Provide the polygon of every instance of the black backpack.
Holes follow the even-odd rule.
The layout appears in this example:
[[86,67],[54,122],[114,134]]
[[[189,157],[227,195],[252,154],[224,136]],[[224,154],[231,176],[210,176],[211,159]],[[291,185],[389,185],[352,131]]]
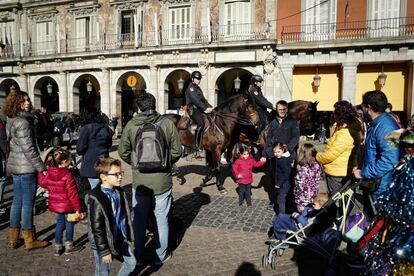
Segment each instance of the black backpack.
[[170,164],[170,156],[169,147],[163,130],[160,125],[165,118],[162,118],[154,123],[145,123],[138,127],[135,138],[135,144],[131,156],[132,167],[137,169],[141,172],[156,172],[165,170]]

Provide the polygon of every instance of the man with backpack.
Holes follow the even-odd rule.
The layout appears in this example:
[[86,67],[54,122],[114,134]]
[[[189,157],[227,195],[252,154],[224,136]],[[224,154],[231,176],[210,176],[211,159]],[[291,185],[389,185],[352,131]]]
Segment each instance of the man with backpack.
[[155,110],[156,102],[155,97],[149,93],[142,93],[136,99],[136,104],[140,111],[140,113],[129,121],[123,130],[118,150],[120,158],[132,166],[132,188],[133,196],[132,203],[134,214],[133,224],[135,240],[135,253],[138,265],[143,265],[143,251],[145,243],[147,223],[149,218],[153,216],[155,219],[155,229],[154,237],[157,245],[155,257],[155,264],[159,265],[166,261],[171,256],[168,252],[169,228],[169,223],[168,219],[172,201],[172,165],[180,159],[182,152],[182,146],[178,136],[178,132],[173,122],[168,119],[163,117]]

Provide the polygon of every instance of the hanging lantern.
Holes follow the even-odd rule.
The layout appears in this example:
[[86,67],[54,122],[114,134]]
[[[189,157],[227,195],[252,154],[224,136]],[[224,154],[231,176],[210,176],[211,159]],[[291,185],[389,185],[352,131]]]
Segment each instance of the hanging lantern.
[[239,91],[241,84],[241,80],[239,79],[239,75],[237,71],[237,75],[235,79],[234,80],[234,87],[237,93]]
[[53,92],[53,87],[50,82],[49,82],[47,86],[46,85],[47,90],[47,92],[50,96]]
[[90,79],[86,85],[87,90],[88,94],[91,94],[93,87],[91,81],[90,83]]

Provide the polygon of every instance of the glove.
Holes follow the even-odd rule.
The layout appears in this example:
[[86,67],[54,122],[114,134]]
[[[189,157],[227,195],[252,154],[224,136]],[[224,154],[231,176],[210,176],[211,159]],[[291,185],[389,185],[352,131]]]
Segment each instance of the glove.
[[203,112],[207,113],[211,113],[213,109],[212,107],[210,107],[206,108],[207,109]]

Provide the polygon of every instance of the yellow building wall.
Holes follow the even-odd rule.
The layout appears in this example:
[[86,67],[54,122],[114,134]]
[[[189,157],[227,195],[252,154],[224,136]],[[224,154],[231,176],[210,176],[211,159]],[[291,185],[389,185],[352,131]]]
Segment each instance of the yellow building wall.
[[386,94],[388,101],[393,105],[393,111],[404,111],[407,97],[408,71],[408,66],[405,64],[384,64],[384,72],[387,76],[385,86],[381,88],[377,82],[378,75],[381,71],[381,64],[376,64],[374,65],[359,65],[357,70],[355,103],[359,105],[362,101],[362,96],[365,92],[378,89],[382,91]]
[[319,67],[318,72],[321,77],[320,87],[316,89],[313,85],[313,78],[316,73],[316,67],[294,67],[293,77],[292,100],[320,101],[317,107],[318,111],[333,111],[333,104],[338,101],[340,97],[342,84],[342,71],[340,66],[330,66],[328,67]]

